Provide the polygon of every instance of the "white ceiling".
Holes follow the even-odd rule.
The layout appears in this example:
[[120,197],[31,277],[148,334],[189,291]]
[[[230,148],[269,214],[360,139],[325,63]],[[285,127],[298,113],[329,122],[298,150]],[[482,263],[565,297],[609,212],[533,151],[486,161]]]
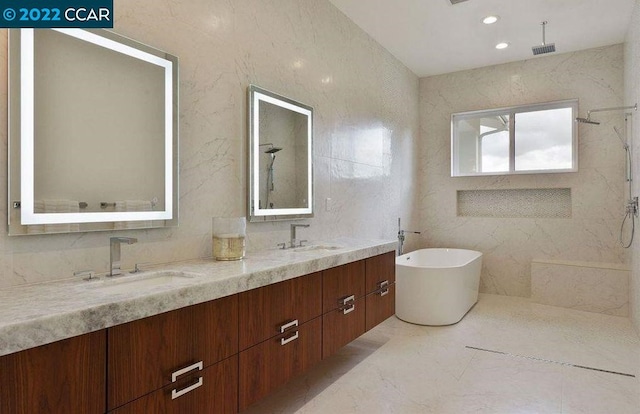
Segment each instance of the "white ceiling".
[[[533,58],[531,47],[542,43],[541,21],[548,21],[546,37],[547,43],[556,43],[556,54],[615,44],[624,42],[635,0],[469,0],[453,6],[449,0],[329,0],[339,9],[416,74],[421,77]],[[500,15],[500,20],[492,25],[484,25],[481,19],[490,14]],[[508,42],[510,46],[503,50],[494,49],[498,42]]]

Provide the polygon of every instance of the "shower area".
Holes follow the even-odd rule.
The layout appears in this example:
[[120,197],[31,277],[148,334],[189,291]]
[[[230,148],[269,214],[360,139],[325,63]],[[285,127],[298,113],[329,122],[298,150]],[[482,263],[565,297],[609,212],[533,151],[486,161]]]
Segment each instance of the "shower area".
[[632,130],[632,125],[633,115],[637,110],[637,103],[631,106],[627,106],[593,109],[588,111],[586,118],[577,117],[575,121],[582,124],[598,126],[602,123],[592,118],[592,114],[597,113],[622,113],[624,116],[624,123],[621,129],[614,125],[612,128],[624,151],[624,164],[625,196],[626,203],[624,207],[624,214],[620,225],[619,242],[625,249],[630,248],[634,241],[636,222],[638,218],[638,197],[633,194],[632,188],[634,177],[634,173],[631,141],[629,137]]
[[306,194],[297,194],[307,188],[306,184],[297,182],[298,178],[304,180],[306,175],[300,173],[300,168],[306,168],[307,147],[306,132],[306,118],[292,111],[270,104],[261,104],[260,109],[260,141],[259,168],[260,208],[271,209],[298,207],[301,199],[306,199]]
[[[638,217],[638,198],[633,189],[633,182],[638,173],[633,162],[632,128],[638,105],[598,108],[589,110],[584,117],[579,117],[575,119],[587,147],[595,143],[609,154],[599,153],[600,157],[609,159],[617,164],[609,170],[606,188],[590,180],[591,189],[602,201],[601,207],[608,206],[605,211],[594,212],[594,220],[605,220],[610,223],[608,235],[595,240],[600,243],[617,243],[617,249],[621,252],[638,243],[635,233]],[[629,265],[623,261],[610,262],[598,260],[594,254],[593,258],[582,261],[562,260],[532,260],[531,267],[532,301],[538,303],[618,316],[629,316],[629,284],[630,274]],[[594,161],[585,161],[584,169],[592,168],[595,172],[599,168],[593,165]],[[599,218],[610,215],[610,218]]]

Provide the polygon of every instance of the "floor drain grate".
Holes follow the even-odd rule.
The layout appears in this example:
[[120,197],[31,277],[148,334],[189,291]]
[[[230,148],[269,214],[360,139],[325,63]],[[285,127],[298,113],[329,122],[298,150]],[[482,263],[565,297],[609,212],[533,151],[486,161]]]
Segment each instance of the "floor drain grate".
[[607,373],[629,377],[635,378],[636,376],[631,374],[602,369],[563,362],[550,360],[536,357],[513,354],[506,352],[494,350],[475,347],[469,346],[465,346],[466,348],[481,351],[493,353],[512,357],[533,360],[547,363],[551,363],[578,368],[595,371]]

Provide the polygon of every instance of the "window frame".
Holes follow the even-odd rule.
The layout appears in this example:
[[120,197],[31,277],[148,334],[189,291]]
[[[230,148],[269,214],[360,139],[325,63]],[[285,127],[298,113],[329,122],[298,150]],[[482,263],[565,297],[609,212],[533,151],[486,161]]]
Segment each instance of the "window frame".
[[[534,174],[563,173],[574,172],[578,172],[578,134],[575,119],[578,114],[578,99],[570,99],[566,100],[515,106],[494,109],[473,111],[454,113],[451,116],[451,177],[486,176]],[[515,147],[516,143],[515,128],[515,118],[516,114],[521,113],[536,112],[546,110],[561,109],[569,107],[572,111],[572,167],[564,169],[520,170],[515,170]],[[459,147],[457,135],[457,122],[468,119],[476,119],[484,117],[491,117],[505,115],[509,116],[509,171],[495,172],[460,172],[457,148]],[[480,134],[478,137],[477,147],[481,148],[482,144],[482,139],[488,134]]]

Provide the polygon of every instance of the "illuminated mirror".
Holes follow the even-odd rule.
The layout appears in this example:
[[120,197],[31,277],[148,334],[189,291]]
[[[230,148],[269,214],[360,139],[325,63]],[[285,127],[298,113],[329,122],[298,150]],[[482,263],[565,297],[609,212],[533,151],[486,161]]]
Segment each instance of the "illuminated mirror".
[[249,89],[249,167],[249,213],[250,221],[262,221],[300,218],[313,216],[312,140],[313,132],[313,109],[308,106],[252,85]]
[[9,119],[9,235],[162,227],[177,225],[178,209],[178,63],[176,57],[105,30],[56,29],[44,30],[22,29],[10,31]]

